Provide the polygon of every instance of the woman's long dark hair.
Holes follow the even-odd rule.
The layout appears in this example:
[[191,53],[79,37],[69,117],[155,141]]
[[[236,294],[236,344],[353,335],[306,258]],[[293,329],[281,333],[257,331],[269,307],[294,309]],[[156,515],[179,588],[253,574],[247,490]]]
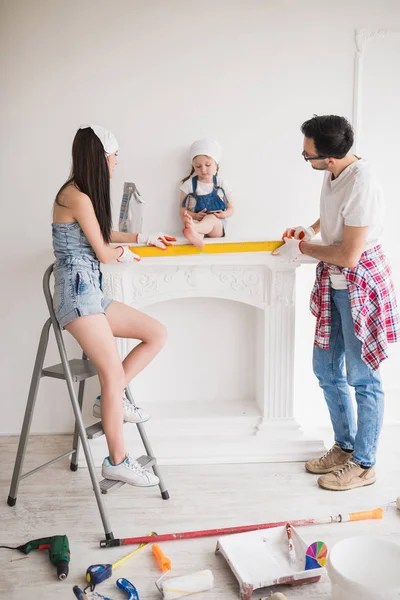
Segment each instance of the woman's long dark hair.
[[111,224],[110,179],[108,166],[103,146],[100,140],[91,128],[89,127],[83,129],[79,129],[76,134],[73,142],[72,151],[72,167],[70,177],[59,190],[55,200],[56,204],[63,206],[59,200],[60,194],[66,187],[72,183],[79,190],[89,196],[99,223],[102,235],[105,243],[109,243],[111,236]]

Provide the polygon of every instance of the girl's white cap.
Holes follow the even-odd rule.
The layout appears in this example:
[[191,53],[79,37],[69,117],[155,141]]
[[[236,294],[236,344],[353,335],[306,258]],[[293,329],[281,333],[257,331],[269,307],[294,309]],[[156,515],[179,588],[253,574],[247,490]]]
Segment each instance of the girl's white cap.
[[114,135],[109,131],[102,126],[94,125],[82,125],[79,129],[91,128],[100,140],[103,146],[104,150],[107,154],[112,154],[118,151],[119,148],[118,143]]
[[195,157],[201,155],[209,156],[214,159],[217,164],[219,164],[221,157],[222,150],[221,146],[218,141],[210,139],[202,139],[194,142],[191,146],[189,151],[190,161],[192,162]]

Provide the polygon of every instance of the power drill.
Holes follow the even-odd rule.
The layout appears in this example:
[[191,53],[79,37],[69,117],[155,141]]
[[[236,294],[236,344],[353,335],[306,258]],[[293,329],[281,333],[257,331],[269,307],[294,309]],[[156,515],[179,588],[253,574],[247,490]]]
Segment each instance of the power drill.
[[48,550],[50,562],[57,568],[57,575],[60,580],[64,580],[68,576],[70,557],[70,552],[68,538],[66,535],[58,535],[50,537],[35,539],[17,547],[0,546],[0,548],[5,548],[18,550],[26,555],[35,550]]

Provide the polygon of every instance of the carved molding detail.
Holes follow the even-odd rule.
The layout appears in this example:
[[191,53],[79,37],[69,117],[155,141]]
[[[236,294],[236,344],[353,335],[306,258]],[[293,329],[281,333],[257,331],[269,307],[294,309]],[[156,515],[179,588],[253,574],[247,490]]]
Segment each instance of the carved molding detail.
[[355,30],[355,44],[356,48],[354,65],[353,86],[353,101],[352,118],[354,131],[355,132],[353,150],[356,154],[359,150],[359,144],[362,126],[362,91],[364,52],[367,42],[373,39],[381,39],[387,36],[399,35],[400,31],[380,29],[378,30],[371,30],[363,28]]
[[263,271],[261,268],[251,267],[212,266],[211,271],[219,280],[223,284],[228,286],[233,292],[244,292],[262,299],[264,290],[264,282]]
[[105,295],[119,301],[123,300],[123,278],[121,273],[115,273],[111,274],[107,274],[106,276],[103,276],[102,284]]
[[215,298],[224,298],[246,303],[260,308],[277,303],[285,307],[294,307],[295,269],[284,269],[272,270],[269,266],[261,264],[234,264],[176,265],[150,266],[145,270],[105,270],[103,279],[104,293],[116,299],[134,306],[138,304],[142,306],[174,298],[181,298],[197,296]]
[[140,276],[136,276],[132,279],[133,291],[133,300],[135,300],[149,294],[152,295],[156,293],[159,289],[160,284],[159,275],[155,273],[149,272],[150,273],[141,274]]
[[182,269],[185,280],[188,285],[194,288],[196,288],[196,271],[194,267],[187,267],[189,268],[184,268]]
[[387,30],[382,29],[376,30],[369,30],[365,28],[355,30],[355,41],[357,50],[357,54],[362,54],[365,48],[366,43],[370,40],[374,38],[382,38],[386,36],[391,32]]
[[154,296],[163,291],[163,288],[168,287],[173,281],[175,276],[178,272],[180,268],[161,269],[153,269],[143,273],[137,273],[131,278],[132,292],[132,296],[133,304],[138,299],[149,296]]
[[287,308],[294,306],[295,275],[293,271],[278,271],[275,275],[274,282],[274,286],[272,296],[273,301],[282,305]]
[[212,297],[225,297],[258,305],[263,303],[266,285],[266,273],[268,269],[263,265],[190,265],[151,267],[144,271],[131,272],[127,271],[117,277],[114,273],[106,272],[104,276],[104,289],[106,293],[116,299],[123,299],[134,306],[139,300],[142,304],[148,299],[154,302],[159,297],[164,300],[168,298],[191,297],[198,291],[200,296]]

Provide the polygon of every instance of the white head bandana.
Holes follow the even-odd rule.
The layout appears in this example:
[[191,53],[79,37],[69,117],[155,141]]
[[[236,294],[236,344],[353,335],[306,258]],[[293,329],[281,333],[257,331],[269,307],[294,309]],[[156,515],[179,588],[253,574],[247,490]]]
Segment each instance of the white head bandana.
[[194,142],[191,146],[189,151],[190,161],[192,162],[195,157],[201,155],[209,156],[214,159],[217,164],[219,164],[221,157],[222,149],[218,141],[209,139],[202,139]]
[[114,135],[109,131],[102,126],[92,125],[83,125],[79,129],[91,128],[100,140],[103,146],[105,152],[109,155],[117,152],[119,148],[118,143]]

